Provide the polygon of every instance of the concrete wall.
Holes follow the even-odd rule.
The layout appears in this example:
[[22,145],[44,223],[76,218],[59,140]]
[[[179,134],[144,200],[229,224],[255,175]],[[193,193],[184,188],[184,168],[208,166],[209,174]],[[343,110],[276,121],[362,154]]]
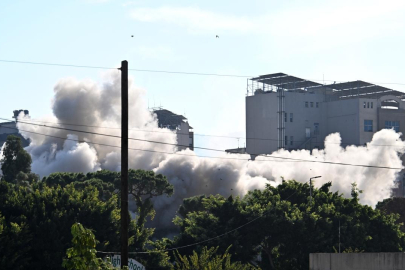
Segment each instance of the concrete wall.
[[[374,133],[378,131],[377,127],[378,125],[378,117],[377,110],[378,112],[377,103],[376,105],[377,101],[376,99],[371,99],[359,98],[361,99],[357,99],[359,103],[359,125],[358,127],[360,136],[359,137],[359,144],[363,145],[371,141],[374,134]],[[373,122],[373,132],[365,132],[364,129],[364,120],[372,120]],[[371,108],[371,104],[373,104],[373,108]],[[366,108],[364,108],[364,103],[366,106]]]
[[405,253],[339,253],[313,253],[309,255],[310,263],[310,270],[400,270],[405,269]]
[[[190,135],[190,127],[188,123],[186,122],[182,122],[179,129],[177,131],[176,129],[177,137],[177,144],[182,145],[177,147],[179,151],[182,150],[189,148],[193,150],[194,143],[193,140],[194,140],[192,131]],[[191,136],[191,140],[190,138]]]
[[[385,127],[385,121],[400,121],[400,131],[405,135],[405,102],[400,100],[398,110],[380,108],[382,102],[393,97],[385,96],[379,99],[361,98],[345,99],[325,102],[326,96],[321,92],[316,93],[306,92],[291,92],[285,91],[285,112],[287,116],[285,123],[285,135],[288,143],[285,148],[290,150],[301,149],[324,148],[324,140],[327,135],[336,132],[340,133],[343,146],[352,145],[363,145],[371,141],[374,133]],[[265,92],[246,97],[246,135],[247,139],[246,150],[248,154],[269,154],[278,150],[278,92]],[[372,132],[364,131],[364,120],[371,120],[373,124]],[[306,132],[309,128],[312,137],[310,147],[302,144],[307,141]],[[314,135],[315,124],[319,125],[319,133]],[[293,116],[293,121],[289,120],[291,112]],[[294,139],[291,145],[291,135]],[[308,107],[304,106],[308,101]],[[318,107],[315,106],[318,101]]]
[[[18,130],[16,130],[16,123],[14,122],[3,122],[5,123],[0,123],[0,134],[11,134],[18,133]],[[8,127],[10,128],[7,128]]]
[[246,151],[250,154],[257,154],[272,153],[278,149],[278,134],[277,130],[278,124],[277,92],[271,92],[269,93],[258,94],[246,97]]
[[[312,139],[311,144],[312,147],[317,146],[316,148],[323,148],[323,143],[326,130],[326,126],[322,118],[323,98],[323,94],[316,94],[308,92],[304,93],[290,92],[285,92],[285,111],[287,114],[287,121],[285,124],[285,134],[289,140],[292,135],[294,138],[293,145],[288,142],[286,149],[291,149],[304,148],[303,144],[309,139],[306,136],[306,129],[310,129],[310,135]],[[318,124],[318,129],[319,133],[315,135],[315,123]],[[290,113],[293,113],[293,122],[290,121]],[[308,101],[308,107],[304,106]],[[318,108],[316,105],[318,102]]]
[[341,134],[342,141],[345,145],[350,144],[359,144],[359,117],[358,113],[359,109],[359,103],[357,99],[347,99],[343,100],[328,102],[326,103],[327,109],[327,134],[335,133],[337,132]]

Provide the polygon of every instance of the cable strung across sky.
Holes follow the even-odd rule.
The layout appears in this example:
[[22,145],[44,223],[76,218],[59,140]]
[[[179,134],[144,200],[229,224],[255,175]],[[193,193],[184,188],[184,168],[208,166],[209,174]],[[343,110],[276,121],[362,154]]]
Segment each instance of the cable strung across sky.
[[[302,162],[315,163],[319,163],[333,165],[349,166],[369,168],[382,169],[398,170],[402,170],[402,168],[383,166],[347,163],[327,161],[315,160],[300,159],[296,158],[283,157],[271,155],[262,155],[250,154],[257,157],[271,158],[283,160],[288,160]],[[68,131],[77,132],[88,134],[104,136],[116,138],[118,139],[122,137],[118,136],[93,132],[62,128],[42,125],[25,122],[19,122],[30,125],[39,126],[56,129]],[[146,140],[133,138],[127,138],[130,140],[139,141],[158,144],[162,144],[176,146],[185,146],[183,145],[153,141]],[[8,127],[4,127],[6,128],[20,130],[24,132],[40,135],[52,137],[65,140],[72,140],[71,139],[48,135],[20,129]],[[193,147],[196,149],[206,150],[210,151],[221,152],[225,153],[225,150],[215,149],[211,148],[197,147]],[[169,154],[178,154],[171,152],[162,152],[154,150],[132,149],[131,150],[145,151]],[[101,145],[120,148],[119,146],[116,146],[104,144],[99,144]],[[241,159],[235,158],[235,160],[243,160],[247,161],[251,159]],[[272,160],[254,160],[257,161],[267,161],[272,162]],[[80,141],[84,143],[93,143],[88,141]],[[8,120],[4,118],[0,118],[0,119],[4,120]],[[77,139],[72,141],[78,141]],[[96,142],[92,144],[97,144]]]
[[[156,73],[177,74],[187,75],[208,76],[224,77],[245,78],[252,78],[256,76],[248,75],[222,74],[214,73],[189,72],[177,71],[164,70],[142,69],[135,69],[131,68],[133,69],[128,69],[129,71],[144,72]],[[64,64],[52,63],[38,62],[26,61],[10,60],[0,59],[0,62],[6,63],[25,64],[35,65],[52,66],[68,67],[79,68],[101,69],[112,70],[119,68],[97,66],[85,65]],[[387,84],[396,85],[405,85],[405,83],[385,82],[373,82],[371,83],[376,84],[389,85]],[[340,83],[347,81],[335,80],[329,80],[321,79],[323,80],[318,80],[311,79],[311,81],[322,82],[326,81],[329,82],[336,82]]]

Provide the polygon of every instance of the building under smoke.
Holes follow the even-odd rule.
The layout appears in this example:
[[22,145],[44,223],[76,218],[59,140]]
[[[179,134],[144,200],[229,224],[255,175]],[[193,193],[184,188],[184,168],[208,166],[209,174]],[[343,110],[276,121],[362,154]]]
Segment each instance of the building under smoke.
[[177,137],[178,150],[182,150],[187,149],[194,150],[194,137],[193,128],[189,124],[187,119],[182,115],[178,115],[168,110],[158,107],[160,108],[153,108],[152,111],[157,117],[158,123],[159,128],[166,128],[175,132]]
[[6,141],[8,136],[10,135],[14,135],[20,137],[22,142],[22,145],[25,147],[29,145],[29,140],[26,140],[19,132],[17,128],[17,124],[16,122],[18,117],[21,113],[25,116],[29,116],[29,111],[27,110],[14,110],[13,113],[13,117],[16,121],[1,122],[0,125],[0,145],[1,145]]
[[[358,146],[365,145],[372,140],[374,134],[383,129],[392,129],[405,135],[405,93],[363,81],[354,81],[342,83],[335,83],[326,85],[281,73],[275,73],[261,76],[248,80],[246,103],[246,152],[254,156],[261,154],[270,154],[279,149],[294,150],[305,149],[309,150],[325,148],[325,138],[330,134],[338,132],[342,139],[342,146],[354,145]],[[402,189],[401,194],[405,194]]]

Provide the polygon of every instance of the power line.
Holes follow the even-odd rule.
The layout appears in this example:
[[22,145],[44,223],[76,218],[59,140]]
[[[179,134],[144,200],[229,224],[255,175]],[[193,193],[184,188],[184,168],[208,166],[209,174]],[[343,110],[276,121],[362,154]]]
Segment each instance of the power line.
[[[142,72],[156,73],[177,74],[187,75],[208,76],[225,77],[246,78],[253,78],[256,76],[248,75],[226,74],[213,73],[191,72],[176,71],[166,70],[142,69],[127,69],[131,71]],[[52,66],[69,67],[80,68],[103,69],[117,69],[119,68],[109,67],[97,66],[83,65],[65,64],[42,62],[24,61],[0,59],[0,62],[8,63],[23,64],[37,65]],[[369,82],[374,84],[389,85],[387,84],[396,85],[405,85],[405,83],[385,82]],[[336,80],[332,80],[308,79],[311,81],[317,82],[321,82],[325,81],[343,83],[348,81]]]
[[[324,161],[318,160],[310,160],[293,158],[276,156],[269,154],[271,155],[254,154],[250,154],[250,156],[258,157],[271,158],[283,160],[287,160],[300,162],[317,163],[333,165],[360,167],[368,168],[385,169],[402,170],[402,168],[398,168],[385,166],[367,165],[359,164],[355,164],[339,162]],[[21,131],[51,137],[68,140],[67,139],[60,137],[33,132],[20,129]],[[152,150],[132,149],[130,150],[135,150],[151,152],[155,152],[169,154],[176,154],[178,153],[167,152],[163,152]],[[219,152],[226,153],[224,150],[209,148],[203,148],[199,148],[200,149]],[[217,157],[220,159],[228,159],[241,160],[245,160],[249,161],[250,159],[225,158]],[[146,142],[155,143],[166,144],[166,143],[150,141],[146,140],[141,140]],[[114,147],[121,148],[117,146],[108,145],[104,144],[98,144],[101,145]],[[78,132],[86,133],[95,134],[91,132],[80,131]],[[168,145],[182,146],[184,145],[179,145],[167,143]],[[82,142],[96,144],[88,141],[79,141]],[[254,160],[257,161],[273,161],[272,160],[265,160]],[[98,134],[96,135],[110,136],[106,134]],[[4,127],[6,128],[20,130],[16,128]],[[139,140],[141,139],[135,139],[131,138],[134,140]],[[113,136],[119,138],[119,136]],[[207,157],[206,155],[201,157]],[[77,141],[79,140],[74,140]],[[193,147],[196,148],[198,147]],[[191,156],[193,155],[188,155]]]
[[[185,156],[193,157],[218,159],[229,160],[249,161],[252,159],[232,158],[220,157],[208,156],[200,155],[198,156],[190,154],[185,154],[177,152],[173,152],[161,151],[144,149],[132,148],[127,148],[130,150],[155,153],[174,155]],[[72,139],[51,135],[36,132],[15,128],[9,127],[5,127],[3,128],[17,130],[28,133],[57,139],[77,142],[81,143],[85,143],[102,146],[116,148],[122,148],[119,146],[101,143],[98,143],[86,140]],[[274,162],[298,162],[296,161],[290,161],[270,160],[256,160],[259,162],[267,162],[265,161]]]
[[[30,119],[28,120],[32,122],[43,123],[48,123],[56,125],[74,126],[83,127],[95,128],[104,129],[111,129],[120,130],[120,127],[110,127],[91,125],[64,123],[60,122],[60,123],[46,121],[42,121]],[[233,136],[219,135],[202,134],[198,133],[192,133],[197,136],[212,137],[226,138],[237,139],[251,140],[268,141],[279,141],[279,139],[267,138],[252,138],[240,136],[240,137]],[[167,131],[146,130],[135,128],[130,129],[130,130],[138,132],[155,133],[159,133],[171,135],[175,134],[176,135],[189,135],[189,133],[174,133],[170,131],[166,132]],[[358,144],[341,142],[339,143],[327,142],[329,143],[321,142],[324,144],[329,144],[344,145],[348,146],[352,145],[357,146],[366,146],[363,144]],[[405,146],[395,145],[375,144],[371,144],[370,146],[393,147],[399,147],[403,148]],[[294,140],[294,142],[301,143],[307,140]],[[2,120],[12,121],[14,120],[4,118],[0,118]],[[22,123],[29,124],[29,122],[23,121],[18,121]],[[46,127],[51,127],[53,126],[40,125]],[[187,147],[186,145],[182,145],[183,147]],[[0,127],[1,125],[3,123],[0,123]],[[77,132],[82,132],[81,130]]]

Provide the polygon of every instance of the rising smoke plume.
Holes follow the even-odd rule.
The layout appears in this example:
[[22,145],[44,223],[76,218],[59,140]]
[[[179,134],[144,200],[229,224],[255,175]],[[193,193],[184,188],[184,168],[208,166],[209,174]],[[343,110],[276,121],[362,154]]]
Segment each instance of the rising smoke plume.
[[[321,175],[315,183],[316,187],[327,182],[332,182],[332,189],[350,197],[351,183],[356,182],[359,188],[364,191],[360,196],[361,202],[373,206],[379,201],[389,196],[399,170],[393,170],[335,165],[284,160],[267,157],[259,157],[254,161],[248,161],[249,155],[231,155],[223,153],[217,158],[201,158],[189,150],[184,150],[175,155],[161,153],[129,150],[130,168],[151,170],[164,174],[175,187],[175,193],[171,198],[163,197],[155,199],[155,206],[157,213],[155,222],[162,225],[169,225],[183,199],[198,194],[244,195],[247,191],[263,187],[268,183],[275,185],[281,183],[281,177],[307,183],[310,177]],[[120,146],[120,139],[103,136],[72,132],[25,124],[21,122],[17,125],[22,135],[32,141],[26,149],[33,158],[32,171],[43,176],[56,172],[89,172],[101,169],[120,170],[120,149],[84,142],[78,143],[70,139]],[[71,78],[60,80],[54,88],[55,93],[52,105],[53,115],[38,120],[55,123],[76,123],[93,127],[70,127],[77,129],[120,136],[120,130],[116,128],[98,128],[94,127],[120,127],[120,73],[111,71],[101,85],[91,81],[79,81]],[[311,153],[306,150],[290,151],[281,150],[272,154],[276,156],[319,161],[327,161],[369,165],[386,166],[400,168],[402,164],[400,157],[404,151],[404,144],[400,139],[400,135],[391,130],[382,130],[374,135],[373,140],[366,146],[349,146],[344,148],[340,145],[341,139],[339,134],[331,134],[326,138],[324,150],[315,150]],[[130,104],[130,132],[129,137],[176,144],[176,134],[166,129],[158,129],[157,121],[147,108],[143,98],[144,90],[134,87],[131,78],[129,82]],[[129,148],[166,152],[176,151],[174,146],[135,141],[129,141]],[[30,131],[68,139],[63,140],[25,132]]]

